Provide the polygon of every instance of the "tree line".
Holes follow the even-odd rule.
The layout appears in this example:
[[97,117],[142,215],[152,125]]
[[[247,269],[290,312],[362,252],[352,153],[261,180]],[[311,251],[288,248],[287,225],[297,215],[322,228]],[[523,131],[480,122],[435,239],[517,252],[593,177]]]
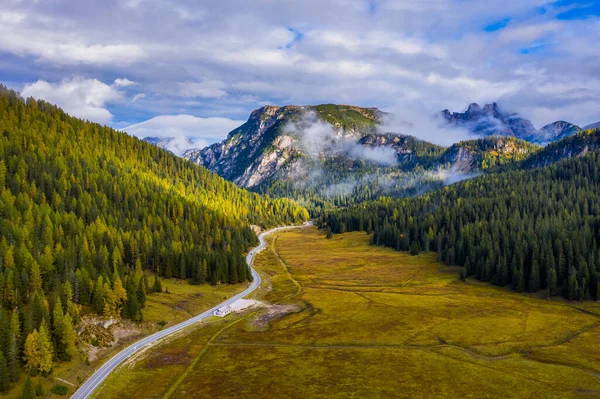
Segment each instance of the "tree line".
[[[394,199],[383,197],[378,200],[343,209],[331,210],[319,220],[319,225],[328,230],[328,234],[362,230],[372,234],[372,243],[418,254],[422,252],[436,251],[439,260],[449,265],[462,266],[460,278],[472,277],[501,286],[510,286],[517,292],[535,292],[543,290],[547,296],[561,295],[571,300],[598,299],[600,295],[599,279],[600,269],[600,152],[593,152],[584,157],[563,161],[550,166],[526,171],[516,170],[482,176],[455,184],[416,198]],[[590,134],[600,136],[600,129]]]

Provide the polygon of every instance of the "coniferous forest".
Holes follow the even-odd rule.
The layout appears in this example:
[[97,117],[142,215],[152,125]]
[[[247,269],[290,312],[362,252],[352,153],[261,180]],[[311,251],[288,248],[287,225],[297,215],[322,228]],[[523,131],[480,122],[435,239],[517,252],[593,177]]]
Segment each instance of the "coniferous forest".
[[0,88],[0,391],[6,390],[11,382],[16,380],[22,368],[35,372],[49,372],[54,360],[69,360],[76,352],[74,326],[83,307],[108,317],[120,316],[137,321],[142,320],[144,303],[148,293],[161,289],[159,279],[146,276],[147,269],[157,275],[187,279],[194,284],[238,283],[252,279],[244,258],[246,250],[257,242],[255,234],[249,226],[254,224],[266,227],[303,222],[309,217],[307,211],[293,201],[259,196],[241,189],[205,169],[145,142],[118,131],[71,117],[58,108],[44,101],[24,100],[17,93]]
[[[372,243],[414,253],[437,251],[438,259],[449,265],[462,266],[460,278],[472,277],[501,286],[509,286],[517,292],[535,292],[543,290],[548,297],[561,295],[571,300],[600,299],[600,152],[592,152],[583,157],[565,160],[553,165],[531,170],[513,170],[483,176],[455,184],[416,198],[400,199],[383,198],[344,209],[331,210],[319,220],[319,225],[328,230],[328,234],[363,230],[369,233],[373,232]],[[600,135],[600,130],[583,133],[593,138]]]

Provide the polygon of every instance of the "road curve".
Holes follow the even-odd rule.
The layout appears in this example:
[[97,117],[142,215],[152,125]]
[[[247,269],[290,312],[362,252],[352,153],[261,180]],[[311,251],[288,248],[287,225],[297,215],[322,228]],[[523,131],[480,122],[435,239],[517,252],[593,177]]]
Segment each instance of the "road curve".
[[249,294],[261,285],[261,277],[252,267],[252,263],[254,256],[266,247],[265,236],[277,231],[305,226],[311,224],[309,222],[303,226],[290,226],[275,228],[262,233],[258,236],[260,244],[249,252],[246,258],[246,261],[251,271],[253,278],[252,283],[242,292],[204,312],[185,321],[155,333],[132,344],[114,356],[100,367],[71,397],[73,399],[84,399],[89,397],[92,393],[107,377],[112,372],[123,362],[132,355],[158,340],[181,330],[193,324],[203,320],[211,316],[216,309],[228,305]]

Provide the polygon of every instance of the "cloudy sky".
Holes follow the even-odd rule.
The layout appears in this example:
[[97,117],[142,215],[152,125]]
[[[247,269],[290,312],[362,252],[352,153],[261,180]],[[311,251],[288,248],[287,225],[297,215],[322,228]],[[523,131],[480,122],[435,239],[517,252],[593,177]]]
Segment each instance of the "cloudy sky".
[[539,126],[561,118],[582,125],[600,120],[600,1],[492,0],[186,0],[1,0],[0,5],[0,82],[29,96],[46,99],[65,108],[70,114],[127,130],[136,135],[189,136],[199,144],[218,141],[261,105],[340,103],[376,107],[397,113],[418,108],[428,113],[447,108],[455,111],[464,110],[470,102],[498,101],[506,109],[516,110]]

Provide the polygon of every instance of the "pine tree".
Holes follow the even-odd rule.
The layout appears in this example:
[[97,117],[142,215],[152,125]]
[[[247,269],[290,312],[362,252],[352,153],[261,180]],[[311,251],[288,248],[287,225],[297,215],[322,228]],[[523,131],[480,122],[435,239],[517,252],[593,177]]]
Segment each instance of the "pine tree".
[[528,291],[533,292],[537,292],[540,286],[540,277],[539,264],[536,256],[532,261],[531,268],[528,285]]
[[158,268],[156,273],[155,276],[153,286],[153,292],[161,293],[163,291],[160,276],[160,268]]
[[547,298],[549,298],[557,294],[557,279],[556,270],[553,268],[549,268],[547,271]]
[[187,269],[184,256],[181,256],[180,259],[180,264],[179,277],[182,279],[186,279],[187,277]]
[[35,399],[36,395],[36,391],[30,376],[28,374],[27,377],[23,390],[21,397],[23,399]]
[[60,360],[70,360],[76,355],[77,351],[76,343],[77,339],[77,334],[73,327],[73,322],[71,316],[68,314],[63,317],[63,323],[61,331],[61,336],[60,340],[63,351],[63,358]]
[[96,282],[93,294],[93,307],[96,312],[102,314],[104,310],[105,305],[104,288],[104,282],[102,276],[99,276]]
[[35,388],[35,392],[36,396],[43,396],[45,393],[44,387],[43,387],[41,378],[38,378],[38,382]]
[[10,382],[8,370],[6,359],[1,350],[0,353],[0,392],[5,392],[9,389],[10,385]]
[[37,262],[33,261],[31,268],[29,286],[29,291],[32,292],[37,292],[41,290],[42,286],[42,281],[39,264]]
[[578,292],[576,271],[574,267],[570,267],[569,274],[566,286],[566,291],[565,295],[567,299],[571,300],[575,300],[577,296]]
[[141,309],[145,307],[146,299],[146,284],[144,283],[144,279],[139,279],[136,295],[137,295],[137,299]]
[[519,267],[513,275],[513,289],[517,292],[524,292],[525,290],[525,279],[524,272],[522,267]]
[[47,332],[44,325],[42,325],[39,331],[36,329],[31,333],[28,336],[25,343],[24,352],[24,357],[26,364],[26,368],[30,371],[39,371],[43,373],[48,372],[52,369],[52,356],[53,356],[51,344],[47,337]]
[[7,345],[6,359],[9,377],[10,381],[15,382],[18,380],[21,371],[20,367],[18,341],[13,334],[10,334]]

